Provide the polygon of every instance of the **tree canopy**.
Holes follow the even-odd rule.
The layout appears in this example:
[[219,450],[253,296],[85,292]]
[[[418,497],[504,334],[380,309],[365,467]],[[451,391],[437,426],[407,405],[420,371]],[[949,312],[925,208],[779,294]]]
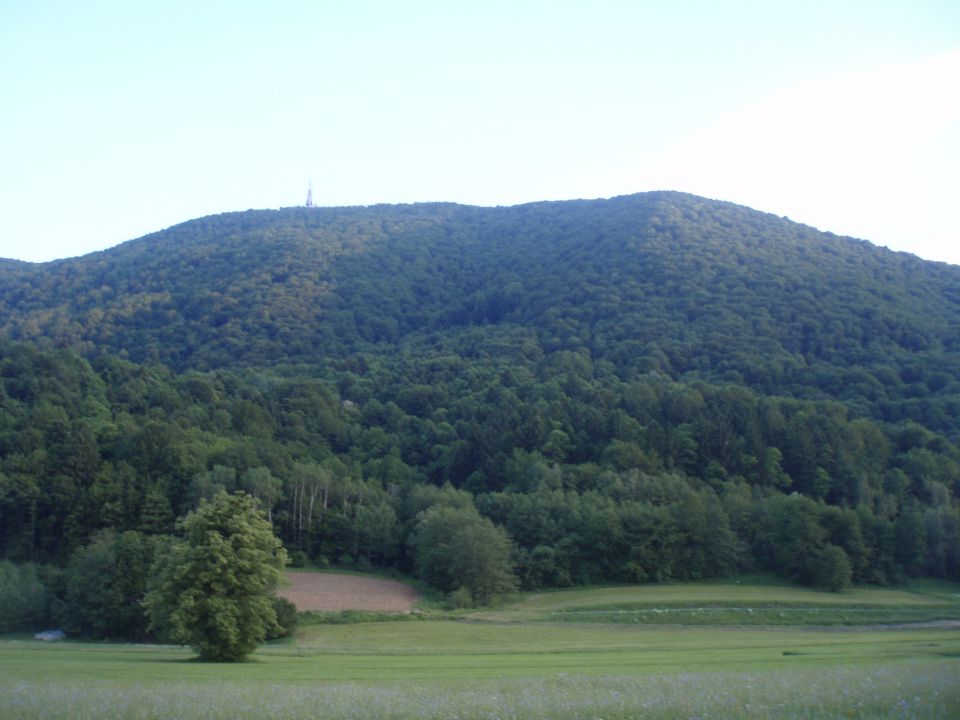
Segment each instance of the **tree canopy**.
[[[244,490],[297,560],[419,573],[444,590],[482,603],[492,592],[470,578],[466,538],[476,536],[496,548],[495,588],[681,580],[762,568],[808,584],[893,583],[920,575],[960,579],[960,268],[895,253],[732,205],[671,192],[610,199],[491,208],[434,205],[254,211],[202,218],[95,255],[48,264],[0,264],[0,557],[19,563],[5,572],[30,592],[41,592],[52,565],[67,569],[68,584],[45,606],[55,609],[69,593],[95,601],[97,587],[83,587],[84,567],[116,567],[105,538],[163,537],[205,500]],[[422,541],[428,535],[456,550],[463,535],[462,558]],[[104,588],[105,607],[116,607],[121,594]]]
[[250,497],[243,494],[229,495],[221,490],[211,501],[202,500],[198,509],[188,514],[178,525],[183,536],[159,560],[157,586],[145,596],[153,630],[170,639],[190,645],[204,660],[233,661],[243,659],[272,632],[280,631],[272,594],[282,580],[282,571],[286,563],[286,553],[263,515],[256,510]]
[[488,519],[481,517],[472,506],[460,508],[438,505],[420,514],[411,541],[416,569],[420,577],[436,587],[449,592],[461,590],[470,604],[484,604],[499,595],[515,590],[517,585],[511,562],[511,544],[507,534]]

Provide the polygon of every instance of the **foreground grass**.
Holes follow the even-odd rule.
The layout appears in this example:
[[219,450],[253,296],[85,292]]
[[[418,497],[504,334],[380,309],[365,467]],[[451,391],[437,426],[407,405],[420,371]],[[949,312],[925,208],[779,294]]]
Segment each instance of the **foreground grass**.
[[407,684],[308,683],[281,686],[246,682],[189,682],[137,684],[116,681],[58,684],[0,680],[0,717],[22,720],[159,720],[163,719],[260,720],[322,717],[331,720],[405,719],[518,720],[549,718],[560,720],[658,718],[673,719],[708,718],[728,720],[823,718],[938,719],[956,718],[960,702],[960,675],[956,665],[884,666],[862,668],[783,670],[759,672],[682,673],[636,677],[557,677],[538,679],[438,682]]
[[[463,720],[556,718],[560,720],[650,718],[960,718],[960,627],[954,622],[904,627],[848,628],[828,623],[798,628],[781,623],[763,627],[670,625],[610,622],[618,613],[671,608],[678,611],[708,605],[736,613],[743,607],[801,608],[834,616],[848,611],[927,610],[944,619],[957,611],[958,586],[940,584],[901,590],[858,590],[839,595],[774,584],[699,583],[690,585],[605,588],[537,594],[512,605],[459,619],[316,625],[303,628],[294,640],[263,646],[248,662],[235,664],[198,663],[188,649],[165,646],[36,642],[27,638],[0,640],[0,719],[78,718],[159,719],[240,718],[459,718]],[[607,613],[604,622],[582,622],[592,612]],[[557,614],[579,618],[581,622],[547,622]]]
[[662,627],[491,624],[447,621],[312,626],[301,632],[296,642],[264,646],[248,662],[236,664],[197,663],[187,648],[71,643],[47,645],[30,640],[0,642],[0,678],[58,683],[109,677],[136,683],[171,682],[179,680],[275,682],[354,681],[358,682],[544,678],[559,676],[632,676],[688,672],[785,670],[827,666],[844,667],[891,663],[946,663],[960,666],[960,630],[945,628],[873,631]]

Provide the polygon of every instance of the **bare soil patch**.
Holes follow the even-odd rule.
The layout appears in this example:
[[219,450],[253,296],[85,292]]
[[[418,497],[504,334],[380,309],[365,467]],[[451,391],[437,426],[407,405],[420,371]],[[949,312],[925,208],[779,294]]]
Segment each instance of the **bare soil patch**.
[[288,572],[287,576],[293,585],[279,590],[277,594],[291,601],[299,611],[329,611],[356,610],[390,612],[411,612],[418,599],[418,593],[413,588],[398,581],[377,578],[327,573],[301,572]]

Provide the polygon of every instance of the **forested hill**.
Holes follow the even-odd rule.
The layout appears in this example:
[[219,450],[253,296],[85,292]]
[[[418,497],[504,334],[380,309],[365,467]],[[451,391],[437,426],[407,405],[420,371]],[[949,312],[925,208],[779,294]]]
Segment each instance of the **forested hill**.
[[498,209],[439,204],[242,212],[198,219],[94,255],[44,264],[0,262],[0,560],[78,563],[105,532],[163,536],[175,521],[221,489],[254,494],[293,556],[326,562],[396,567],[479,602],[504,589],[598,582],[697,578],[757,568],[832,588],[855,582],[891,583],[914,574],[960,579],[960,267],[923,261],[737,206],[676,193],[651,193],[604,200],[539,203]]
[[604,200],[539,203],[505,208],[482,208],[442,204],[242,212],[201,218],[94,255],[39,265],[0,265],[0,334],[11,339],[163,363],[178,370],[305,363],[403,347],[422,352],[524,353],[530,362],[564,349],[609,362],[621,378],[653,371],[674,379],[694,377],[745,384],[767,394],[841,398],[866,413],[892,420],[908,416],[955,436],[956,408],[949,419],[928,407],[930,398],[945,392],[960,373],[960,267],[925,261],[730,204],[677,193],[656,192]]

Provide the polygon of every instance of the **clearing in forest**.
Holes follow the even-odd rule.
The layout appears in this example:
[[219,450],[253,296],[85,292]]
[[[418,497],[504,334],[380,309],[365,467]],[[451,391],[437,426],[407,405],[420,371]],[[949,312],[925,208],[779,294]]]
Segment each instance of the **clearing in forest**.
[[278,595],[291,601],[300,612],[311,611],[321,612],[351,610],[406,613],[412,611],[419,597],[415,589],[401,582],[382,578],[322,572],[295,571],[286,573],[291,585],[278,591]]

